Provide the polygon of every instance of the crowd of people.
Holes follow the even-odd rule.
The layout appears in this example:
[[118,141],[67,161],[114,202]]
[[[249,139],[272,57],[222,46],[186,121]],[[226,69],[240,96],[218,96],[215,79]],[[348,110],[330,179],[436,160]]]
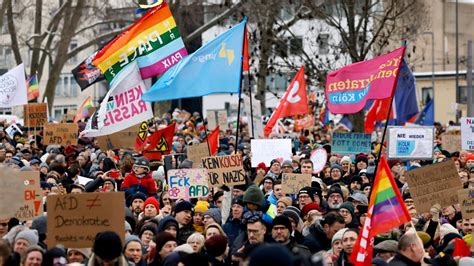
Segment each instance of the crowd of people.
[[[104,231],[97,234],[91,248],[65,248],[61,246],[47,246],[46,204],[44,200],[45,214],[30,221],[20,221],[11,217],[0,217],[0,265],[246,265],[352,265],[349,260],[367,214],[378,150],[385,147],[374,142],[372,153],[341,155],[331,153],[331,139],[332,127],[319,125],[295,134],[292,160],[272,160],[270,164],[261,163],[255,168],[251,167],[250,136],[245,125],[241,125],[242,132],[237,144],[232,130],[220,132],[218,155],[242,154],[247,184],[211,189],[210,197],[172,200],[167,191],[166,171],[170,169],[161,161],[150,161],[132,149],[100,150],[95,139],[81,138],[77,145],[64,147],[42,145],[42,131],[35,136],[17,133],[11,139],[4,131],[0,132],[0,164],[25,171],[39,171],[44,199],[50,195],[57,194],[98,192],[102,193],[125,192],[125,241],[121,241],[120,232]],[[465,188],[474,187],[474,154],[464,151],[450,153],[443,149],[440,137],[434,145],[434,157],[430,160],[404,162],[390,159],[388,163],[413,222],[377,236],[374,240],[373,265],[474,265],[474,258],[456,256],[456,243],[461,239],[471,251],[474,219],[463,219],[459,204],[451,206],[433,205],[429,213],[418,213],[404,175],[407,170],[453,159]],[[177,110],[164,116],[151,125],[150,130],[177,122],[170,157],[174,168],[192,168],[193,162],[186,158],[186,147],[205,141],[204,121],[197,112],[184,121]],[[283,173],[303,173],[312,175],[311,186],[301,188],[297,194],[283,194],[281,181]],[[320,173],[313,173],[313,163],[309,158],[312,151],[319,147],[326,149],[328,156],[327,164]],[[91,182],[81,186],[77,176],[92,178]],[[438,136],[446,129],[437,123],[436,128]],[[279,138],[273,132],[269,138]],[[9,126],[4,120],[3,127]]]

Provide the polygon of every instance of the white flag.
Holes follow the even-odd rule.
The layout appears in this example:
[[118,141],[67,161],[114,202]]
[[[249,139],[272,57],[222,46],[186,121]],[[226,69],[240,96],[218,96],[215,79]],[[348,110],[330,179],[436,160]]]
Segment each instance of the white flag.
[[25,72],[23,63],[22,63],[0,77],[0,107],[11,107],[20,105],[24,105],[28,103],[27,98],[27,90],[26,85]]

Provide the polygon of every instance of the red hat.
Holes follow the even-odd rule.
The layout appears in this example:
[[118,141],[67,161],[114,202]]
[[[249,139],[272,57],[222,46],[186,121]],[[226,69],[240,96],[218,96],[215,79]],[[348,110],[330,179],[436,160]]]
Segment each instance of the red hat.
[[153,204],[157,210],[158,212],[160,209],[159,204],[156,198],[154,197],[148,197],[145,201],[143,207],[144,205],[144,209],[147,205],[152,204]]
[[266,163],[262,162],[258,164],[256,168],[257,171],[260,167],[261,168],[264,169],[266,173],[268,170],[268,169],[265,164]]
[[474,154],[470,154],[466,156],[465,160],[466,162],[470,160],[474,160]]
[[307,204],[303,207],[302,211],[303,217],[307,215],[311,210],[316,210],[320,211],[320,207],[317,203],[313,202]]
[[390,169],[395,165],[401,162],[398,160],[388,160],[387,162],[388,164]]

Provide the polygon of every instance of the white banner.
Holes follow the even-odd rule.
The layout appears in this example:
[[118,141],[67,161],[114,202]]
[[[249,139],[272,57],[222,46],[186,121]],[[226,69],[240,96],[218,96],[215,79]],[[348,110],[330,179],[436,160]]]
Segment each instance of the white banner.
[[419,127],[388,127],[388,159],[433,159],[434,135],[434,127],[421,126]]
[[[85,131],[80,135],[86,137],[94,137],[112,134],[152,118],[153,114],[152,108],[150,103],[141,100],[141,95],[146,92],[146,87],[141,77],[139,69],[136,62],[132,62],[124,69],[120,72],[119,77],[115,78],[112,88],[108,92],[96,113],[97,117],[97,126],[89,123]],[[91,117],[90,121],[95,120]]]
[[474,117],[462,117],[461,120],[461,137],[462,149],[465,150],[474,150]]
[[25,72],[23,63],[22,63],[6,73],[0,76],[0,107],[11,107],[15,106],[24,105],[28,103],[27,98],[27,90],[26,85]]
[[283,162],[283,160],[292,160],[292,143],[291,139],[251,139],[251,161],[252,167],[256,167],[259,163],[264,162],[266,166],[270,166],[270,162],[274,159],[277,159]]

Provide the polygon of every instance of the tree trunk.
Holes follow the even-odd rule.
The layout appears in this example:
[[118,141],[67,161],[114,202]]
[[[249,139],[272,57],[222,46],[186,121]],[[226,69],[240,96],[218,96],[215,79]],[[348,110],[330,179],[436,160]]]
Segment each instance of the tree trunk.
[[36,74],[38,70],[39,66],[40,50],[43,37],[38,37],[41,35],[42,15],[43,1],[41,0],[36,0],[35,19],[34,29],[34,33],[36,36],[33,41],[33,46],[31,64],[30,75]]
[[22,60],[19,47],[16,30],[14,23],[13,16],[13,4],[11,0],[6,0],[7,10],[7,24],[11,39],[11,45],[14,55],[16,62],[18,65],[22,63]]

